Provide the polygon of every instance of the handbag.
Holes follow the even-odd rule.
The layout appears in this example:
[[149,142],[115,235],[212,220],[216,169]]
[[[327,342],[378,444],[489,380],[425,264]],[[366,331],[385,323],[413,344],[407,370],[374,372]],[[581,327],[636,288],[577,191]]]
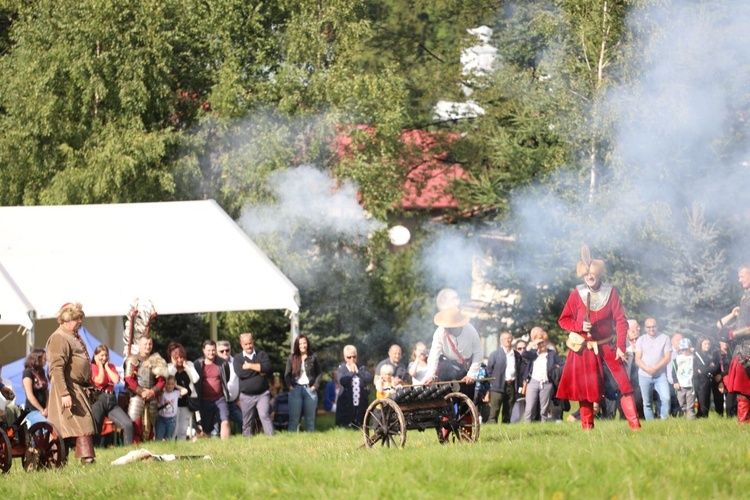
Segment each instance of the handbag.
[[519,393],[521,396],[525,396],[527,391],[527,389],[528,381],[524,380],[522,387],[519,389]]
[[459,380],[465,377],[468,372],[465,366],[457,361],[449,359],[444,356],[441,356],[438,365],[438,377],[440,381],[450,381]]
[[93,385],[82,386],[91,406],[94,405],[105,393],[105,391]]
[[579,352],[582,348],[586,340],[583,336],[575,332],[570,332],[566,341],[566,345],[574,352]]
[[454,381],[462,379],[468,374],[468,370],[472,362],[472,358],[467,359],[463,358],[451,338],[446,331],[445,336],[447,341],[458,359],[458,361],[449,359],[443,355],[441,355],[438,365],[438,378],[442,381]]

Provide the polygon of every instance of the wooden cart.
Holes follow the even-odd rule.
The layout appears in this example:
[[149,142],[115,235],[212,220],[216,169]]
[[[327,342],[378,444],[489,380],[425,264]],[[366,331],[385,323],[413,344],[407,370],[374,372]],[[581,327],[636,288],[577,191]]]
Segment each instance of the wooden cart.
[[388,397],[373,401],[366,410],[363,424],[364,442],[365,447],[370,448],[379,443],[386,447],[403,447],[406,441],[406,431],[415,429],[421,431],[430,428],[435,428],[439,443],[454,442],[475,442],[478,438],[480,429],[477,408],[469,398],[458,391],[458,382],[441,382],[428,386],[409,386],[398,389]]
[[23,413],[16,424],[0,426],[0,472],[5,473],[9,472],[14,457],[21,457],[23,468],[27,471],[32,471],[40,468],[63,467],[67,461],[67,454],[63,438],[54,426],[48,422],[39,422],[28,428],[23,421]]

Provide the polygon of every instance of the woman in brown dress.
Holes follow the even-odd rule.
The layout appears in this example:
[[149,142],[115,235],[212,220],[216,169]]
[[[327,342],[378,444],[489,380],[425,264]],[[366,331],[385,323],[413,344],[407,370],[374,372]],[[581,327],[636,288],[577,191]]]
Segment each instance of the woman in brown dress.
[[57,314],[56,318],[60,326],[47,341],[46,349],[49,366],[50,390],[48,405],[48,420],[56,427],[68,445],[75,441],[76,457],[81,459],[82,464],[95,463],[95,454],[93,443],[93,436],[96,432],[86,388],[90,385],[91,375],[91,360],[84,343],[78,333],[84,313],[80,303],[66,303]]

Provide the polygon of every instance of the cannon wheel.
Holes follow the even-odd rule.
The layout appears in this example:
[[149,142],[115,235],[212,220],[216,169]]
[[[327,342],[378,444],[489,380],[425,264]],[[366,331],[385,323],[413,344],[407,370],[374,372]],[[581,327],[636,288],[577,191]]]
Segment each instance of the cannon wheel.
[[367,448],[372,448],[377,442],[381,442],[381,446],[402,448],[406,440],[406,425],[403,413],[397,404],[392,399],[378,399],[369,405],[365,413],[363,429],[364,437],[364,443]]
[[50,422],[39,422],[32,425],[28,431],[27,444],[27,451],[22,458],[22,463],[25,470],[30,471],[38,468],[50,468],[53,466],[57,468],[65,466],[67,461],[67,455],[64,441],[57,429]]
[[477,409],[473,402],[464,394],[457,392],[453,392],[445,396],[446,404],[449,405],[449,415],[443,418],[437,427],[438,439],[442,444],[449,441],[456,442],[476,442],[479,436],[479,422]]
[[12,449],[9,437],[8,436],[4,429],[0,428],[0,469],[2,473],[6,473],[10,470],[12,463]]

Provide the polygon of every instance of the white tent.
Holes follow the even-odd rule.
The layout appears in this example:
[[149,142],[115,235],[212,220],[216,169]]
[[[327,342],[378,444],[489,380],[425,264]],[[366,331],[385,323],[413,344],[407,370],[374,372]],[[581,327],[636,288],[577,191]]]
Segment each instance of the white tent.
[[53,317],[65,302],[81,302],[88,318],[111,317],[123,318],[135,298],[150,299],[160,314],[201,313],[206,312],[281,309],[297,312],[299,308],[298,290],[222,209],[212,200],[202,201],[98,205],[0,207],[0,325],[24,325],[29,328],[39,320]]

